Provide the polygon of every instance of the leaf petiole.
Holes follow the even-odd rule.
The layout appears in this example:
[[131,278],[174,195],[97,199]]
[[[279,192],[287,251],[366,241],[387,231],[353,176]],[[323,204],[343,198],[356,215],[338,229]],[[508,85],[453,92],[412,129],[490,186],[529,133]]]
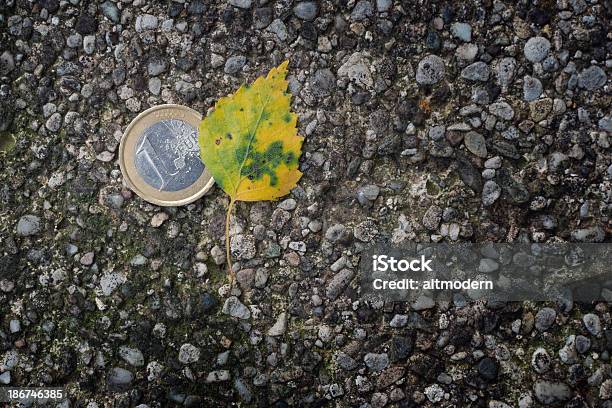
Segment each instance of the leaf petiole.
[[230,236],[231,213],[235,202],[234,197],[230,196],[230,201],[228,205],[226,216],[225,236],[226,252],[226,256],[228,268],[228,272],[230,277],[230,285],[233,284],[234,278],[234,274],[231,261]]

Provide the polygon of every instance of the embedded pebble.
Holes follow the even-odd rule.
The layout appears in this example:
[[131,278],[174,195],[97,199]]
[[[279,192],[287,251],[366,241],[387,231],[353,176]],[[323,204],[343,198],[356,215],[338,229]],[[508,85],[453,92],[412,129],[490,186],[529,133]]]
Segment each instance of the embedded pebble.
[[528,102],[534,101],[542,94],[543,88],[541,83],[539,79],[529,76],[525,76],[523,80],[523,99]]
[[438,83],[444,76],[445,70],[445,65],[443,59],[436,55],[428,55],[419,62],[417,67],[416,78],[417,83],[424,85],[430,85]]
[[524,54],[526,59],[533,63],[539,62],[543,60],[548,54],[550,50],[551,46],[550,41],[544,37],[537,36],[529,39],[526,43],[524,47]]
[[23,236],[30,236],[35,235],[39,233],[41,229],[41,221],[39,217],[31,214],[29,214],[21,217],[18,222],[16,227],[16,231],[18,235]]

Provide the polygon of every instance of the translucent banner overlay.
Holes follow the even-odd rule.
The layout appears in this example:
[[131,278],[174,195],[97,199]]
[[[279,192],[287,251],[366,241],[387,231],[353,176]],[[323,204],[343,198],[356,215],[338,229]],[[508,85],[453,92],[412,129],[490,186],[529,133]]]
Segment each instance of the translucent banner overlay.
[[363,252],[360,263],[361,291],[364,296],[396,301],[413,301],[421,297],[451,300],[455,294],[461,294],[466,300],[527,301],[553,301],[563,299],[585,302],[601,300],[612,301],[612,244],[606,243],[589,244],[579,243],[530,244],[492,243],[430,244],[405,243],[398,246],[379,245]]

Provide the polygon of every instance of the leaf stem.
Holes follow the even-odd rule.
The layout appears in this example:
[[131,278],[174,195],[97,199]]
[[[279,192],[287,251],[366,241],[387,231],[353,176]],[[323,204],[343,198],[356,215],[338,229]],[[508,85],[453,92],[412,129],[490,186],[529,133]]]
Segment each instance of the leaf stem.
[[230,232],[231,214],[235,201],[233,197],[230,197],[230,201],[227,209],[225,230],[226,258],[228,267],[228,271],[230,278],[230,285],[232,285],[234,280],[234,273],[232,267],[231,259],[230,240]]

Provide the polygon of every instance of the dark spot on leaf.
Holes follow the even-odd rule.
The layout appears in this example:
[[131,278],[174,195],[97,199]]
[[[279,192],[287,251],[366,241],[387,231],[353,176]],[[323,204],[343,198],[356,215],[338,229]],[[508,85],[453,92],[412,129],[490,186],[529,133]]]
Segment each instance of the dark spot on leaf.
[[283,121],[287,123],[289,123],[290,122],[292,118],[290,113],[285,113],[283,116]]
[[[295,162],[295,154],[292,152],[283,153],[283,143],[280,141],[275,141],[269,145],[264,152],[258,151],[250,151],[240,174],[247,177],[251,180],[261,180],[265,174],[269,176],[271,186],[277,186],[279,181],[275,171],[281,163],[289,165]],[[243,158],[247,151],[243,151],[240,156]]]
[[220,139],[216,139],[215,142],[216,145],[220,145],[221,141]]
[[285,163],[288,165],[294,162],[295,160],[295,156],[293,152],[288,152],[285,159]]
[[226,135],[226,137],[228,140],[232,140],[232,138],[233,138],[231,133],[228,132]]

